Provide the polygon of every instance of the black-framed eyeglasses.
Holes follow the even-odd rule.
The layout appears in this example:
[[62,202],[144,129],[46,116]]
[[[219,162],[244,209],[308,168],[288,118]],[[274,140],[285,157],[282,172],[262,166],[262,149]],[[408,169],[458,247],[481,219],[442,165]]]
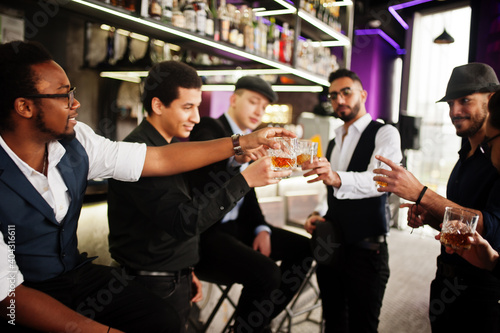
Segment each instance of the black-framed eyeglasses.
[[493,140],[499,137],[500,137],[500,133],[488,139],[487,140],[482,143],[481,142],[480,148],[481,152],[489,157],[490,157],[491,153],[491,149],[490,144]]
[[60,94],[36,94],[26,95],[23,97],[28,98],[60,98],[67,97],[68,99],[68,108],[72,108],[71,107],[74,103],[74,99],[76,87],[71,87],[68,93]]
[[347,98],[351,96],[356,89],[353,89],[349,87],[345,87],[347,88],[340,89],[339,93],[335,91],[331,92],[327,95],[328,99],[335,102],[340,94],[343,98]]

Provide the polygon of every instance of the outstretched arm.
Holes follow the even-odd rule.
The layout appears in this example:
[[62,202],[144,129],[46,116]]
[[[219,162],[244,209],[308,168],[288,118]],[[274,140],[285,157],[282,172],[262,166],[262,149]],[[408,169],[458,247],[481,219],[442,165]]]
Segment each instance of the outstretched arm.
[[[141,176],[166,176],[197,169],[202,167],[225,159],[234,155],[232,140],[229,138],[225,138],[200,142],[192,142],[178,143],[161,147],[148,147],[146,155],[146,159]],[[240,137],[240,144],[243,151],[257,148],[261,146],[265,146],[277,148],[277,143],[271,138],[282,136],[295,137],[295,134],[282,128],[274,128],[270,127],[259,130],[247,135]]]
[[[16,325],[21,325],[44,332],[61,332],[76,331],[84,333],[115,332],[123,332],[112,328],[108,331],[109,327],[92,320],[74,311],[48,295],[37,290],[21,285],[14,290],[15,295],[9,296],[4,299],[0,302],[0,315],[8,320],[14,320]],[[11,312],[11,308],[15,308],[15,317],[8,316]]]
[[[413,174],[404,168],[381,156],[376,156],[376,158],[390,166],[392,170],[375,169],[374,173],[383,175],[385,176],[376,176],[372,179],[387,182],[388,186],[379,188],[378,192],[391,192],[404,199],[415,202],[419,198],[424,186]],[[435,229],[440,230],[440,223],[442,223],[446,207],[456,207],[475,212],[479,215],[479,220],[477,226],[477,231],[482,234],[483,228],[483,216],[481,211],[461,206],[431,190],[427,189],[424,194],[420,199],[419,205],[430,215],[424,223],[427,223]]]

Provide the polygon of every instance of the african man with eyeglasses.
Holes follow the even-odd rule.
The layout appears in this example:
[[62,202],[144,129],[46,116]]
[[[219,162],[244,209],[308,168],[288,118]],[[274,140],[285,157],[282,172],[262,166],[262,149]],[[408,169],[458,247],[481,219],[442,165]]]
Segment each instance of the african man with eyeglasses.
[[386,240],[389,224],[387,195],[377,192],[372,172],[376,164],[375,155],[383,155],[396,162],[400,162],[402,158],[400,136],[396,128],[390,125],[384,125],[372,119],[365,106],[367,95],[357,74],[349,70],[341,69],[330,74],[329,96],[334,110],[334,116],[343,120],[344,125],[335,130],[335,139],[331,139],[325,157],[303,165],[303,170],[309,170],[303,176],[318,175],[313,181],[322,181],[327,186],[328,211],[324,217],[314,211],[306,221],[305,230],[312,234],[317,226],[323,228],[328,223],[340,230],[342,235],[339,260],[329,263],[318,262],[317,277],[322,299],[324,326],[325,332],[377,332],[381,307],[386,285],[389,277],[388,246]]
[[[379,159],[391,166],[392,171],[379,170],[388,186],[378,191],[391,192],[410,201],[419,201],[419,205],[406,204],[401,206],[409,208],[408,219],[410,227],[418,227],[427,224],[439,231],[446,206],[463,207],[480,215],[477,230],[491,245],[497,251],[500,247],[500,177],[490,159],[489,146],[496,143],[496,133],[487,132],[488,102],[494,92],[500,90],[500,84],[494,71],[490,66],[480,63],[472,63],[454,68],[447,86],[446,94],[439,102],[447,102],[450,110],[449,114],[458,136],[467,139],[459,152],[459,159],[454,168],[448,181],[446,198],[425,187],[408,171],[381,157]],[[465,331],[486,332],[500,332],[500,281],[487,271],[474,266],[458,255],[452,253],[443,246],[437,260],[437,273],[431,285],[429,316],[433,332],[461,332]],[[496,159],[498,152],[493,152],[492,157]],[[376,176],[373,180],[380,180],[380,176]]]

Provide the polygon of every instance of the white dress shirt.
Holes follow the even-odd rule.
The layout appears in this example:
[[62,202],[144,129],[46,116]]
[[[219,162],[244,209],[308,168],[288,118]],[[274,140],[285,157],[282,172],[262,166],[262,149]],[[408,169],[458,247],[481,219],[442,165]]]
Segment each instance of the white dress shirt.
[[384,193],[378,192],[373,179],[374,175],[373,170],[376,164],[375,155],[380,155],[398,163],[402,161],[401,144],[401,139],[398,131],[394,126],[388,125],[381,127],[378,131],[375,138],[375,147],[369,163],[367,171],[361,172],[346,172],[355,149],[363,132],[372,120],[371,114],[366,114],[351,125],[348,129],[348,133],[346,135],[344,125],[335,130],[335,139],[336,143],[331,156],[328,157],[331,164],[331,169],[337,172],[342,182],[340,188],[334,188],[334,196],[338,199],[359,199],[380,196]]
[[[221,222],[222,223],[237,219],[239,215],[239,210],[244,201],[244,197],[237,202],[234,208],[225,215]],[[233,119],[226,113],[224,114],[231,128],[232,134],[248,134],[252,131],[242,131]],[[235,167],[240,166],[240,173],[248,167],[249,163],[239,164],[234,158],[233,156],[229,158],[228,165],[230,167]],[[260,231],[266,231],[271,235],[271,231],[269,227],[265,225],[260,225],[262,226],[257,226],[254,232],[256,236]]]

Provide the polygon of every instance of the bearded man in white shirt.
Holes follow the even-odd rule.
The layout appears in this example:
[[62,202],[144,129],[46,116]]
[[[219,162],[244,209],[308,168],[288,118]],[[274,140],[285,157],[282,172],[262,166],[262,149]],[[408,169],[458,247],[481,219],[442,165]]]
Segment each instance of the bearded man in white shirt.
[[330,141],[325,157],[303,165],[303,170],[309,170],[304,176],[317,175],[311,182],[322,181],[328,188],[328,211],[324,217],[314,211],[306,221],[305,228],[309,233],[313,233],[319,223],[331,223],[335,231],[340,234],[340,247],[335,248],[336,260],[328,264],[318,264],[317,277],[322,299],[325,332],[377,332],[379,314],[386,285],[389,277],[388,250],[386,239],[388,231],[387,194],[380,195],[373,180],[373,170],[376,164],[375,155],[381,155],[399,163],[402,158],[399,133],[395,127],[374,121],[365,106],[367,95],[357,74],[347,69],[341,69],[330,74],[329,98],[334,110],[334,116],[344,121],[344,125],[335,130],[336,137]]

